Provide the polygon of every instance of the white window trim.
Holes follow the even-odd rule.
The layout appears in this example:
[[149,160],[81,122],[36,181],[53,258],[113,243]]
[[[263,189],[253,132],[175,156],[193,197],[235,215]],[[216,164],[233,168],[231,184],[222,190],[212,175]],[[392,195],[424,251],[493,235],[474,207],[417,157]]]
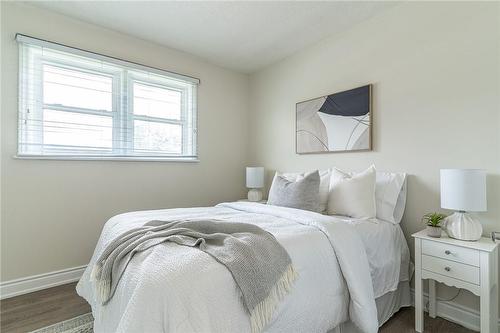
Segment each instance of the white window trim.
[[[43,84],[43,75],[38,75],[39,82],[32,83],[35,89],[36,87],[35,98],[38,104],[33,111],[33,113],[37,119],[43,119],[43,110],[48,109],[72,113],[101,116],[112,118],[113,124],[120,119],[118,112],[122,112],[120,105],[114,99],[112,102],[112,110],[108,111],[104,110],[98,110],[83,108],[68,106],[57,104],[45,104],[43,101],[43,97],[40,88]],[[45,65],[72,70],[76,70],[96,75],[105,76],[109,76],[113,82],[113,87],[115,90],[115,86],[118,86],[120,72],[109,71],[95,72],[92,69],[81,64],[77,65],[58,60],[47,58],[42,59],[37,55],[33,62],[39,63],[36,67],[43,71],[43,66]],[[41,148],[48,152],[48,154],[44,153],[37,156],[59,156],[62,154],[50,154],[50,145],[43,144]],[[112,146],[112,150],[114,154],[119,147]],[[43,131],[39,131],[36,135],[41,135]],[[113,98],[115,98],[116,94],[113,94]],[[39,139],[40,143],[43,140]],[[113,133],[115,136],[117,133]]]
[[86,161],[119,161],[142,162],[171,162],[196,163],[200,161],[197,157],[166,157],[139,156],[135,157],[129,156],[106,156],[80,155],[76,156],[70,155],[59,155],[55,156],[51,155],[39,155],[34,154],[30,155],[14,155],[12,158],[22,160],[65,160],[69,161],[73,160]]
[[[141,155],[136,152],[134,156],[126,154],[127,147],[113,147],[113,155],[89,155],[81,154],[75,155],[53,154],[17,154],[12,157],[16,159],[37,160],[74,160],[103,161],[142,161],[193,162],[199,162],[198,156],[199,148],[197,142],[198,133],[197,126],[197,88],[194,95],[190,96],[191,91],[179,85],[179,90],[183,91],[181,105],[181,120],[158,118],[133,114],[132,103],[133,96],[129,94],[112,94],[117,97],[112,101],[112,110],[117,111],[112,114],[107,111],[102,111],[57,105],[51,105],[51,108],[57,110],[113,117],[113,121],[124,121],[131,122],[135,119],[144,120],[161,123],[169,123],[182,125],[182,155],[191,151],[191,155],[187,156],[174,155],[170,156],[166,155],[162,156]],[[135,63],[112,57],[67,46],[20,34],[16,34],[16,40],[20,42],[45,47],[73,54],[100,60],[117,65],[148,72],[199,85],[201,81],[196,78]],[[126,77],[121,80],[122,85],[113,83],[113,89],[132,89],[134,81],[149,85],[154,85],[154,81],[150,77],[142,82],[139,75],[126,72]],[[62,67],[69,67],[69,69],[79,68],[83,71],[93,72],[91,68],[87,68],[82,64],[68,64],[58,61],[48,61],[44,59],[46,63]],[[107,73],[98,71],[98,75],[109,74],[115,82],[123,72],[116,73],[110,71]],[[41,104],[31,108],[35,112],[41,112],[45,106],[40,98],[34,98]],[[121,96],[126,96],[129,109],[126,113],[122,106]],[[28,131],[19,131],[18,137],[21,142],[25,142],[20,136],[26,135]],[[190,101],[195,105],[191,112],[187,112]],[[193,128],[192,133],[188,133],[187,124],[191,124]],[[119,133],[113,133],[113,135],[126,135],[126,131]],[[158,82],[158,87],[166,87],[164,83]],[[21,100],[18,107],[26,109],[27,105],[21,105]],[[19,89],[23,89],[20,78]],[[121,117],[117,117],[117,112],[121,112]],[[36,88],[40,89],[41,85],[37,83]],[[40,96],[41,92],[37,90],[36,95]],[[187,139],[190,135],[192,144]],[[188,119],[186,115],[193,118]],[[38,58],[33,61],[40,61]],[[25,126],[20,123],[20,127]],[[130,143],[131,141],[123,140]],[[20,61],[22,56],[20,53]],[[40,69],[44,66],[40,65]]]
[[[168,90],[178,90],[183,98],[181,102],[181,110],[180,119],[172,119],[141,115],[134,114],[133,109],[134,105],[132,100],[134,96],[132,92],[134,83],[138,83],[143,85],[164,88],[165,86],[160,82],[156,82],[153,80],[149,79],[149,81],[141,80],[141,77],[132,73],[127,74],[126,84],[128,91],[127,95],[129,99],[127,103],[131,112],[128,113],[127,121],[133,122],[135,120],[140,120],[158,123],[181,125],[182,127],[182,140],[183,144],[181,148],[183,156],[191,154],[192,145],[189,144],[189,138],[190,134],[187,128],[189,124],[189,120],[187,116],[189,115],[187,103],[189,92],[185,87],[180,86],[176,89],[170,86]],[[129,127],[133,133],[134,128],[131,124]],[[192,113],[196,113],[196,109],[192,109]],[[196,133],[196,126],[194,129],[194,133]]]

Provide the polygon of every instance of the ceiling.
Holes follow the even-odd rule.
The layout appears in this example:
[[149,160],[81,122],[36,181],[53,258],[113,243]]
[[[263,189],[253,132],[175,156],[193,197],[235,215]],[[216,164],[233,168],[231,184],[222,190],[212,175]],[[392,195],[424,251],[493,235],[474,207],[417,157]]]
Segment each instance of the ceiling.
[[249,1],[221,2],[139,1],[36,1],[28,3],[88,22],[189,53],[223,67],[246,73],[251,73],[282,59],[328,36],[342,32],[392,6],[395,2],[339,2]]

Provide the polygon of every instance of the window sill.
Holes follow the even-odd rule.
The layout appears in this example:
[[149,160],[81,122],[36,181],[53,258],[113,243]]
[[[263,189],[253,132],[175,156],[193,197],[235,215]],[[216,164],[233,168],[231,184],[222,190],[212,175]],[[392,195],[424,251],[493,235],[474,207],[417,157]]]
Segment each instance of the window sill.
[[123,156],[71,156],[49,155],[14,155],[13,158],[15,159],[28,160],[57,160],[80,161],[113,161],[136,162],[171,162],[196,163],[200,160],[196,157],[183,158],[181,157],[157,157]]

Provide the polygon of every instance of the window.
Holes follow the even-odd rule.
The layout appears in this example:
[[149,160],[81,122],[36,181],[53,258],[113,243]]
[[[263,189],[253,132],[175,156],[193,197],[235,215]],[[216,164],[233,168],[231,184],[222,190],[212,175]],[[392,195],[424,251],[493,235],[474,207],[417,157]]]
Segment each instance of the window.
[[19,104],[19,125],[18,156],[26,157],[109,159],[197,160],[196,140],[196,93],[199,80],[193,78],[148,67],[40,40],[22,35],[18,35],[20,55]]

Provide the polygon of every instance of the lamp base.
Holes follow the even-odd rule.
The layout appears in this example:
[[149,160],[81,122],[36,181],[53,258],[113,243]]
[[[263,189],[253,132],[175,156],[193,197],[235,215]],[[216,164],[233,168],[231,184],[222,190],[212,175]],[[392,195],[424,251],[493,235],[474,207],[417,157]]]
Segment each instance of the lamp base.
[[445,229],[449,237],[461,240],[471,241],[475,241],[481,238],[482,234],[482,226],[479,221],[475,219],[469,214],[465,212],[456,212],[445,219]]
[[258,202],[262,200],[263,196],[262,191],[258,189],[249,189],[248,196],[247,195],[248,201],[254,202]]

